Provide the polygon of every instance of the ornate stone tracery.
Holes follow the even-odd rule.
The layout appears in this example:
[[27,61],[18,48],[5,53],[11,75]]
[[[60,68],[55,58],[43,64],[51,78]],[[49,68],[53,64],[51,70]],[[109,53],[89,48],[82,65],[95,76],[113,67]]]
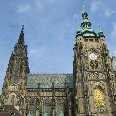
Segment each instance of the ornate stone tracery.
[[[19,39],[14,48],[14,51],[12,52],[5,78],[2,94],[2,100],[3,104],[11,104],[19,107],[19,111],[21,111],[24,116],[30,115],[33,116],[43,116],[47,115],[52,116],[89,116],[94,115],[101,116],[113,116],[113,114],[116,114],[116,106],[114,102],[116,90],[116,79],[113,73],[112,65],[111,64],[111,60],[109,56],[109,52],[106,45],[104,41],[105,36],[104,36],[103,32],[95,33],[91,27],[91,23],[88,19],[88,15],[85,10],[82,14],[83,20],[81,24],[81,29],[78,30],[76,37],[76,42],[74,48],[73,74],[30,74],[28,62],[27,51],[27,45],[25,45],[23,27],[20,34]],[[106,112],[101,112],[100,110],[104,110]]]

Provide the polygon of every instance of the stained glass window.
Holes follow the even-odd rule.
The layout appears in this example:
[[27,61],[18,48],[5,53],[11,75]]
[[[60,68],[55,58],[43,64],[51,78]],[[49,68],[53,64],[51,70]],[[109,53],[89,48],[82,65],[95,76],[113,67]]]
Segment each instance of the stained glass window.
[[43,116],[52,116],[52,108],[50,104],[44,104],[43,112]]
[[36,107],[34,105],[30,105],[29,108],[29,114],[32,116],[36,116]]
[[59,105],[58,103],[57,111],[57,115],[55,116],[64,116],[64,104],[60,103]]

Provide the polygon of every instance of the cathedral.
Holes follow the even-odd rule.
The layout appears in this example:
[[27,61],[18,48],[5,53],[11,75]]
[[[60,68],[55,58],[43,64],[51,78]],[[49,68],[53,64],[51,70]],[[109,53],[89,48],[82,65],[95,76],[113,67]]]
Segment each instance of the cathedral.
[[84,10],[82,13],[82,22],[76,33],[74,46],[73,51],[74,51],[73,70],[72,74],[67,73],[61,74],[34,74],[30,73],[28,61],[27,50],[27,46],[24,41],[24,26],[23,26],[17,43],[15,44],[13,52],[11,54],[9,61],[8,66],[4,80],[2,91],[0,98],[0,105],[2,106],[7,105],[11,105],[15,107],[23,116],[116,116],[116,57],[114,56],[111,58],[109,55],[109,51],[105,42],[105,35],[100,29],[97,34],[92,28],[91,23],[88,18],[88,13]]

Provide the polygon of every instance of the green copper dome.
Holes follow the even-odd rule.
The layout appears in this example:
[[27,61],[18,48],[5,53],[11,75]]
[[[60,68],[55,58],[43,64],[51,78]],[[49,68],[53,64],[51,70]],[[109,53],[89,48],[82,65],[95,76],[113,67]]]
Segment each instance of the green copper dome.
[[83,19],[82,20],[81,26],[80,27],[78,31],[77,29],[77,36],[81,35],[85,37],[96,37],[97,35],[93,30],[91,27],[92,24],[91,23],[88,18],[88,15],[86,11],[83,11],[82,16]]
[[103,31],[102,32],[100,28],[99,31],[98,36],[101,37],[105,37]]
[[80,28],[79,26],[77,30],[77,35],[81,35],[82,33],[81,29]]

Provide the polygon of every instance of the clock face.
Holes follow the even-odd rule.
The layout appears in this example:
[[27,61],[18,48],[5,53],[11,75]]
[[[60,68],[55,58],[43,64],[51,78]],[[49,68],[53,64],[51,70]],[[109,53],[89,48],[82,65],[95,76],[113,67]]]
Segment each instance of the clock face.
[[96,55],[93,53],[92,52],[89,56],[90,59],[92,60],[96,60],[97,59],[97,55]]

